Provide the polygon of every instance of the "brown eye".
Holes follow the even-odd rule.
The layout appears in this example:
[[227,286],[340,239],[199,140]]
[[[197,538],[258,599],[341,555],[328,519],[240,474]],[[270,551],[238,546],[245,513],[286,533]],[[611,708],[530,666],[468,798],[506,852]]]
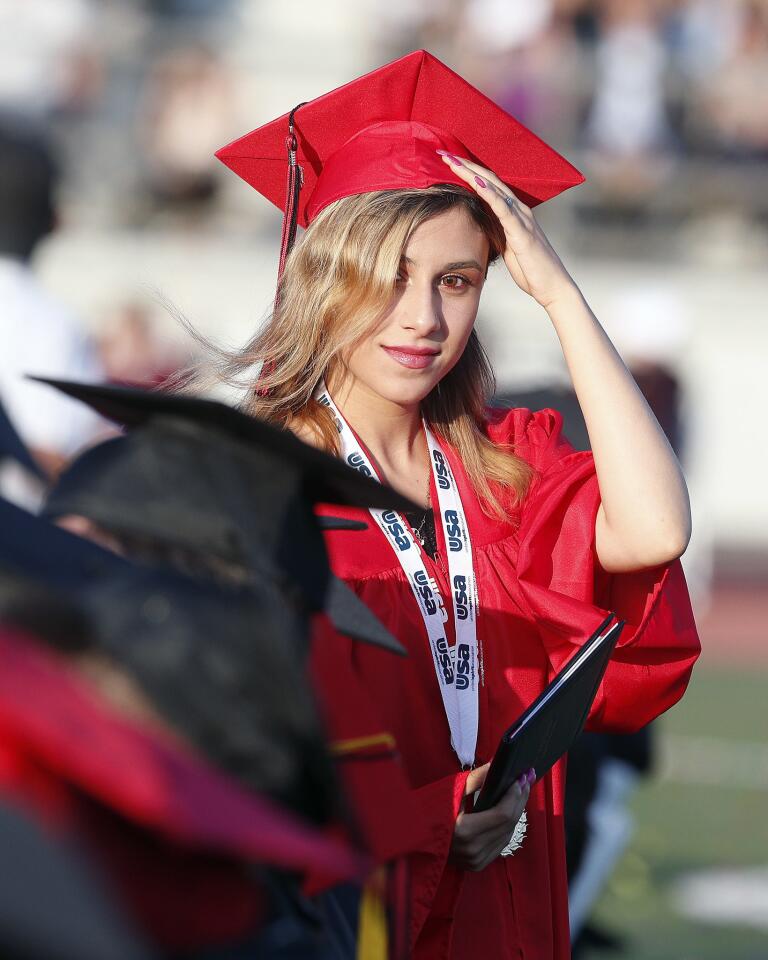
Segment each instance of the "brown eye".
[[471,285],[469,279],[461,275],[451,274],[443,277],[442,280],[443,285],[453,290],[462,290]]

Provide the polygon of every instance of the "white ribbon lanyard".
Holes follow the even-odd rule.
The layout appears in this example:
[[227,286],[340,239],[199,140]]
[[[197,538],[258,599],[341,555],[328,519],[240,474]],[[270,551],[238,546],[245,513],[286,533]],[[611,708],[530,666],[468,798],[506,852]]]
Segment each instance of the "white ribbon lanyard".
[[[457,486],[448,461],[425,421],[424,427],[439,504],[440,517],[446,542],[456,635],[456,645],[449,647],[444,624],[448,616],[437,584],[429,575],[425,555],[405,519],[396,512],[371,509],[370,513],[386,537],[399,560],[420,609],[431,647],[435,669],[451,734],[451,744],[463,767],[471,767],[474,761],[478,726],[478,652],[476,630],[478,598],[469,530]],[[314,398],[333,411],[342,441],[343,455],[347,463],[367,476],[380,480],[364,449],[334,403],[322,382]]]

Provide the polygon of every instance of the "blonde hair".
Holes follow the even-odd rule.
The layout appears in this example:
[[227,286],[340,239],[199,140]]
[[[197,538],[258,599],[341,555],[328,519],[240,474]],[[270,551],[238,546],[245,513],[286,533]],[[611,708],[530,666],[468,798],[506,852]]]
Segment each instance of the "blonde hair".
[[[392,301],[393,285],[408,238],[420,224],[452,208],[463,208],[488,237],[490,265],[504,249],[505,237],[498,219],[475,197],[464,189],[447,184],[429,188],[373,192],[342,198],[324,209],[314,220],[288,257],[280,287],[279,304],[263,327],[241,351],[227,355],[219,374],[229,382],[243,382],[243,375],[257,363],[263,364],[257,384],[242,404],[244,411],[291,430],[309,429],[321,448],[339,454],[339,436],[329,410],[312,398],[319,381],[342,363],[342,355],[373,328]],[[487,514],[504,516],[499,499],[502,488],[519,500],[526,491],[533,471],[509,449],[493,444],[485,434],[486,407],[496,388],[491,366],[474,330],[459,361],[422,402],[423,413],[435,432],[456,450]]]

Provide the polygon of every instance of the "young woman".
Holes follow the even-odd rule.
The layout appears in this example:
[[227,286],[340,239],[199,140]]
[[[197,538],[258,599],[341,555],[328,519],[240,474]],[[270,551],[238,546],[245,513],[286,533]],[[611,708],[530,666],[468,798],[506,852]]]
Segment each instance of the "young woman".
[[[411,935],[415,957],[563,959],[570,956],[562,824],[563,762],[538,782],[532,770],[491,811],[470,813],[464,801],[481,786],[500,736],[611,609],[628,622],[589,717],[592,729],[633,730],[650,721],[681,697],[699,647],[678,558],[687,546],[691,523],[686,487],[678,462],[631,376],[527,206],[502,177],[466,154],[452,131],[411,119],[364,126],[323,162],[311,195],[301,208],[309,229],[287,259],[274,315],[229,369],[233,374],[264,363],[247,407],[407,494],[421,509],[413,515],[372,514],[366,532],[333,531],[326,536],[332,564],[409,650],[407,661],[339,640],[333,655],[352,674],[394,738],[427,828],[411,857]],[[493,376],[473,328],[488,268],[501,259],[515,286],[539,302],[559,337],[589,433],[593,454],[575,453],[562,436],[556,411],[489,410]],[[307,171],[316,173],[309,132],[302,146]],[[530,175],[516,192],[535,198]],[[421,52],[420,67],[434,70],[436,61]],[[382,87],[382,70],[365,81]],[[517,825],[526,810],[527,836]]]

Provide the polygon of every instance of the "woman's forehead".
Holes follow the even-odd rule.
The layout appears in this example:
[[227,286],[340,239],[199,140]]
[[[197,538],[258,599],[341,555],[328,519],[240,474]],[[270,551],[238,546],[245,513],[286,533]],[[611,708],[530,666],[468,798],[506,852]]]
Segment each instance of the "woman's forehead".
[[487,258],[489,241],[482,229],[474,220],[465,208],[456,206],[425,221],[415,228],[407,240],[403,253],[403,259],[411,265],[416,266],[436,260],[463,263],[474,260],[481,265]]

